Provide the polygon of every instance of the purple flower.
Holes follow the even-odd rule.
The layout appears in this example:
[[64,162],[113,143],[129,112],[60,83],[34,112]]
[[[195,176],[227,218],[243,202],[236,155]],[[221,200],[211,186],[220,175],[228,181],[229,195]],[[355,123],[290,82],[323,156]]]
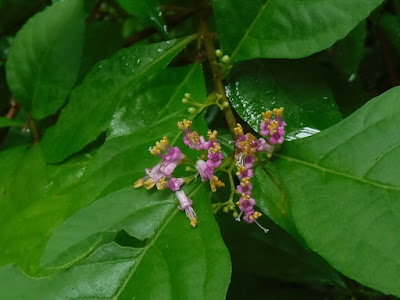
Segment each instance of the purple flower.
[[[284,136],[285,132],[284,127],[288,125],[282,119],[284,109],[282,107],[278,109],[277,108],[273,109],[273,113],[269,110],[262,114],[263,116],[263,121],[260,125],[260,134],[264,136],[269,137],[268,140],[271,145],[278,144],[282,144],[284,140]],[[272,119],[272,113],[275,116]]]
[[185,191],[178,191],[175,193],[180,203],[180,206],[178,206],[179,209],[185,211],[186,215],[190,221],[190,223],[192,227],[196,227],[198,222],[197,221],[197,217],[195,212],[192,207],[193,201],[188,198],[184,192]]
[[154,155],[158,156],[162,159],[157,165],[152,168],[145,169],[146,176],[138,180],[134,183],[134,187],[137,188],[144,186],[146,189],[150,189],[155,186],[159,189],[164,189],[168,183],[165,179],[171,177],[175,169],[181,162],[184,157],[181,151],[178,147],[170,147],[168,140],[165,136],[160,142],[157,142],[155,147],[150,148],[150,152]]
[[179,191],[184,182],[185,181],[181,178],[173,178],[169,180],[167,186],[169,188],[174,192],[175,192]]

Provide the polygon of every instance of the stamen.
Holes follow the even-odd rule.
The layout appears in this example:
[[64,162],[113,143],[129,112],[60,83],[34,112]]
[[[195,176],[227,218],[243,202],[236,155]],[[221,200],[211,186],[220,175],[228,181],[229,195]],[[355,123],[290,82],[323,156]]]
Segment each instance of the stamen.
[[236,221],[240,221],[240,219],[243,213],[243,211],[241,211],[237,218],[235,218]]

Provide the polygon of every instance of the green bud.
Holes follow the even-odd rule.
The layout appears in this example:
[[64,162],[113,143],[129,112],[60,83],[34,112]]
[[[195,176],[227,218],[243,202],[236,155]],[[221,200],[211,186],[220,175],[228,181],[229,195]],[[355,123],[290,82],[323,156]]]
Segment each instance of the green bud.
[[196,109],[193,107],[189,107],[188,110],[188,112],[192,114],[196,113]]
[[222,104],[222,106],[226,108],[229,107],[229,102],[228,101],[224,101]]
[[190,97],[191,99],[191,94],[190,93],[186,93],[184,94],[185,98],[189,99]]
[[223,63],[228,64],[230,61],[230,57],[228,55],[224,55],[221,60]]
[[238,217],[238,213],[235,211],[236,212],[232,212],[234,213],[232,214],[234,218],[237,218]]
[[217,57],[222,57],[223,55],[223,53],[221,49],[217,49],[216,48],[215,53]]
[[182,103],[186,104],[189,103],[189,102],[187,98],[183,98],[182,101]]
[[226,205],[223,209],[223,212],[227,213],[229,209],[228,208]]
[[235,205],[231,204],[229,206],[229,210],[233,210],[235,207]]

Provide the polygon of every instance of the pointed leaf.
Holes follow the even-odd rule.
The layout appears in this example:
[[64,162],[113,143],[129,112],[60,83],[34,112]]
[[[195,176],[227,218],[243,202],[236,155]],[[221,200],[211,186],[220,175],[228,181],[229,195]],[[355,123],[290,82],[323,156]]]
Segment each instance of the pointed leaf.
[[82,84],[72,91],[69,103],[63,110],[55,126],[49,128],[43,138],[42,143],[47,162],[53,163],[61,161],[72,154],[80,150],[89,143],[93,141],[104,131],[108,129],[113,115],[120,102],[125,99],[133,97],[133,92],[142,82],[147,82],[160,72],[194,37],[189,37],[178,40],[174,40],[142,46],[134,46],[130,48],[121,50],[112,57],[97,64],[84,79]]
[[[200,221],[199,226],[194,229],[190,226],[184,212],[180,211],[169,201],[162,201],[159,194],[156,201],[160,207],[164,205],[167,213],[159,214],[154,209],[144,210],[141,220],[122,218],[117,227],[127,226],[130,221],[135,228],[146,226],[145,231],[153,231],[146,246],[142,248],[123,248],[114,244],[109,244],[101,247],[88,258],[53,276],[40,279],[33,279],[24,275],[13,266],[0,267],[0,278],[3,283],[0,288],[1,294],[9,299],[23,298],[28,299],[59,299],[85,298],[120,299],[186,299],[195,296],[201,299],[224,299],[229,281],[230,273],[229,255],[222,241],[210,207],[209,198],[209,188],[202,184],[190,194]],[[107,214],[107,208],[113,207],[122,215],[128,216],[130,208],[139,205],[146,205],[154,200],[147,191],[136,191],[129,188],[99,200],[67,221],[71,226],[63,225],[58,233],[63,230],[72,230],[66,237],[74,239],[73,233],[80,235],[80,228],[87,232],[87,228],[109,230],[109,226],[101,226],[109,222],[113,214]],[[133,218],[135,214],[134,208],[131,212]],[[101,213],[102,217],[98,217],[97,213]],[[73,241],[69,239],[65,243]]]
[[221,40],[222,49],[235,60],[245,60],[255,58],[298,58],[305,57],[329,47],[339,40],[345,37],[353,28],[370,14],[384,0],[337,0],[333,1],[323,0],[310,0],[306,1],[290,0],[271,0],[253,1],[231,0],[213,0],[213,6],[215,11],[218,34]]
[[[398,167],[400,163],[400,135],[398,129],[400,125],[400,88],[394,88],[369,102],[351,116],[325,131],[310,138],[295,141],[284,145],[284,151],[271,163],[266,165],[267,172],[258,172],[256,176],[259,182],[265,181],[280,182],[277,186],[279,192],[270,194],[274,202],[286,201],[289,209],[285,217],[291,219],[311,249],[317,252],[333,266],[347,276],[382,292],[399,296],[400,263],[397,256],[400,251],[397,233],[400,223],[400,172]],[[256,201],[272,201],[266,197]]]
[[41,119],[55,113],[64,103],[78,76],[82,52],[84,29],[84,14],[81,0],[70,0],[55,3],[30,19],[18,33],[10,49],[10,53],[6,64],[7,80],[13,95],[27,110],[31,110],[34,118]]

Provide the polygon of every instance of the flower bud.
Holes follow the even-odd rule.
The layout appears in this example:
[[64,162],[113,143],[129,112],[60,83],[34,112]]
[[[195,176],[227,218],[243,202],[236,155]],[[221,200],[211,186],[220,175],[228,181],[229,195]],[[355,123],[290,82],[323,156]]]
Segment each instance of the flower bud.
[[182,101],[182,103],[186,104],[189,103],[189,102],[187,98],[183,98]]
[[234,218],[237,218],[238,217],[238,213],[235,211],[236,212],[232,212],[234,213],[232,214]]
[[188,112],[192,114],[196,113],[196,109],[193,107],[189,107],[188,110]]
[[216,51],[215,49],[215,53],[217,57],[222,57],[223,55],[223,53],[221,49],[217,49]]
[[228,64],[230,61],[230,57],[228,55],[224,55],[221,60],[223,63]]
[[223,209],[223,212],[227,213],[229,209],[228,208],[226,205]]
[[228,101],[224,101],[222,104],[222,106],[226,108],[229,107],[229,102]]
[[184,95],[186,99],[187,99],[191,98],[191,94],[189,93],[185,93]]

